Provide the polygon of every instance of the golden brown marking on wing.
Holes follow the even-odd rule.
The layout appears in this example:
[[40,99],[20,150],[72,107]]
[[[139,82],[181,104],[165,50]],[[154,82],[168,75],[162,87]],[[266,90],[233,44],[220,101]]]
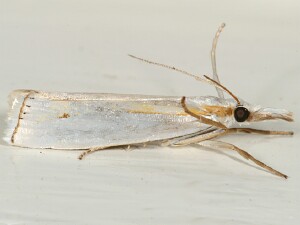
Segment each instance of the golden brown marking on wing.
[[167,115],[185,116],[187,116],[189,115],[183,112],[182,113],[180,112],[175,113],[169,112],[170,113],[166,112],[150,111],[134,110],[129,110],[126,112],[134,114],[152,114]]
[[[206,105],[201,108],[201,109],[193,107],[189,107],[189,110],[195,114],[205,116],[215,115],[219,117],[223,117],[230,116],[233,114],[233,109],[228,107],[218,106],[210,106]],[[190,115],[183,111],[182,109],[182,112],[168,112],[160,111],[154,107],[149,105],[143,105],[138,109],[129,110],[126,112],[130,113],[143,114],[152,114],[171,115],[183,116],[187,116]]]
[[62,119],[65,118],[69,118],[71,116],[67,113],[64,113],[64,114],[58,117],[58,118]]
[[127,110],[128,113],[137,114],[151,114],[168,115],[185,116],[189,116],[183,110],[181,111],[175,111],[171,112],[163,111],[157,107],[155,107],[151,105],[145,104],[140,104],[142,105],[138,105],[135,109],[131,109]]

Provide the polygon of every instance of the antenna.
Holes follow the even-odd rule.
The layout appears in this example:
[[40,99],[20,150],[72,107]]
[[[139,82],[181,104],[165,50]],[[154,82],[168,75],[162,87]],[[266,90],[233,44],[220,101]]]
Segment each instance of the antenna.
[[239,106],[240,102],[236,96],[224,86],[212,79],[205,75],[202,75],[206,78],[205,79],[201,77],[190,73],[181,69],[176,68],[168,65],[155,62],[145,59],[134,56],[129,54],[129,56],[133,58],[141,61],[146,63],[162,67],[173,70],[177,72],[179,72],[194,78],[195,79],[209,84],[217,88],[217,90],[222,90],[226,92],[233,97],[236,101]]
[[[217,74],[216,59],[216,49],[218,41],[218,39],[222,31],[225,26],[225,23],[222,23],[220,27],[218,29],[213,40],[211,52],[211,59],[213,74],[213,79],[219,83],[221,83],[220,82],[219,78]],[[220,89],[216,88],[216,90],[218,94],[219,98],[223,98],[224,100],[224,95],[222,91]]]

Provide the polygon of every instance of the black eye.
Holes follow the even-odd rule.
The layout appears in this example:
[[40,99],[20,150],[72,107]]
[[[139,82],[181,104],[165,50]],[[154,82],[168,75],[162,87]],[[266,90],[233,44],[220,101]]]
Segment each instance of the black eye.
[[239,106],[234,110],[234,116],[236,121],[239,122],[243,122],[247,120],[250,114],[250,112],[245,107]]

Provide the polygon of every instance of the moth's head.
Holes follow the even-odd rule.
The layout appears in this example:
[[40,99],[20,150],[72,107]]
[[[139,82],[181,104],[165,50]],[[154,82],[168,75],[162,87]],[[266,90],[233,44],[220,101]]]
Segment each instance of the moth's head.
[[221,84],[214,80],[206,76],[205,77],[205,78],[218,88],[226,92],[232,97],[231,102],[232,113],[233,119],[229,121],[231,122],[231,123],[235,121],[240,124],[244,123],[245,122],[256,122],[270,120],[284,120],[290,122],[294,121],[293,120],[293,114],[285,109],[267,108],[262,107],[258,106],[253,106],[236,97],[234,94]]
[[293,120],[293,114],[285,109],[267,108],[262,107],[258,106],[252,106],[246,103],[242,103],[242,104],[236,106],[233,113],[235,121],[239,123],[248,122],[256,122],[270,120],[284,120],[290,122],[294,121]]

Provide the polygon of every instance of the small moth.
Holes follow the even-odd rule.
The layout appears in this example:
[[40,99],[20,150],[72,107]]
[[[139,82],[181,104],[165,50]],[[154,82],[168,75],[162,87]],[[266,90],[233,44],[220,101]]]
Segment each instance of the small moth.
[[[197,76],[177,68],[143,59],[130,55],[134,58],[148,63],[160,66],[185,74],[215,87],[219,97],[208,96],[194,97],[175,97],[117,94],[69,93],[49,92],[29,90],[15,90],[10,95],[10,110],[8,116],[8,124],[4,140],[11,145],[32,148],[57,149],[79,149],[86,150],[79,156],[80,160],[87,154],[110,147],[143,144],[151,142],[159,143],[165,146],[182,146],[194,144],[214,149],[223,149],[235,151],[246,159],[251,161],[268,171],[280,177],[287,178],[287,176],[258,160],[245,151],[231,144],[214,139],[222,136],[235,133],[252,133],[270,135],[293,135],[294,132],[261,130],[243,127],[245,124],[267,120],[278,120],[293,121],[292,113],[282,109],[265,108],[247,103],[236,96],[219,82],[216,67],[216,48],[219,36],[225,24],[222,24],[216,33],[212,43],[211,57],[213,72],[213,78],[206,76]],[[224,92],[228,93],[231,98],[224,98]]]

